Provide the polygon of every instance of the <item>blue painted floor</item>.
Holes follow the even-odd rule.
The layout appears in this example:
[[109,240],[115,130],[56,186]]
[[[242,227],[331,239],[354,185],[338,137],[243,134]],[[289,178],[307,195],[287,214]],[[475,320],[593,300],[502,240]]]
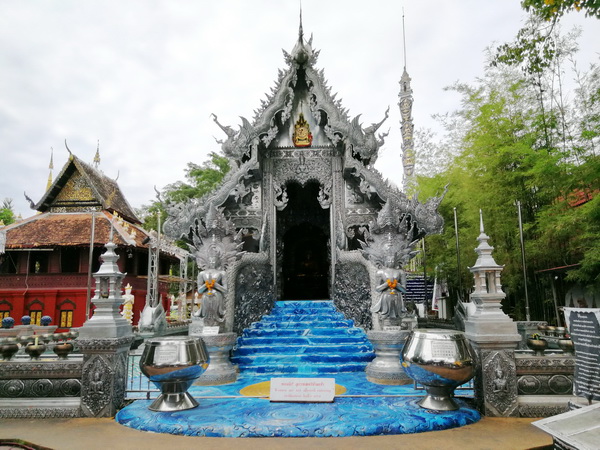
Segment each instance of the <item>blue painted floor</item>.
[[348,389],[343,395],[336,397],[333,403],[271,403],[268,399],[243,397],[239,393],[241,389],[249,385],[269,380],[270,377],[241,376],[236,383],[222,386],[192,386],[189,391],[200,404],[197,408],[180,412],[160,413],[147,410],[151,400],[138,400],[119,411],[116,418],[119,423],[139,430],[192,436],[235,437],[316,437],[361,436],[414,433],[459,427],[476,422],[480,419],[479,413],[467,403],[473,392],[456,390],[457,401],[461,406],[460,410],[449,412],[431,411],[419,407],[416,403],[425,391],[415,390],[412,385],[398,386],[378,385],[367,381],[364,372],[334,374],[336,383]]
[[[178,412],[164,413],[152,412],[148,408],[152,400],[138,400],[121,410],[115,418],[119,423],[139,430],[195,436],[232,437],[314,437],[361,436],[414,433],[458,427],[476,422],[481,416],[465,401],[473,395],[471,390],[456,391],[461,409],[451,412],[429,411],[415,404],[425,394],[424,390],[415,390],[412,385],[396,386],[378,385],[367,381],[364,369],[374,355],[364,331],[337,311],[332,301],[278,301],[272,312],[245,330],[238,341],[233,359],[240,369],[240,377],[234,384],[219,386],[192,386],[188,392],[201,404],[196,409]],[[345,393],[336,397],[333,403],[271,403],[267,398],[252,398],[241,396],[240,391],[245,387],[278,377],[311,377],[334,378],[336,383],[346,388]],[[134,366],[129,378],[129,391],[134,386],[144,386],[146,380],[133,360]]]

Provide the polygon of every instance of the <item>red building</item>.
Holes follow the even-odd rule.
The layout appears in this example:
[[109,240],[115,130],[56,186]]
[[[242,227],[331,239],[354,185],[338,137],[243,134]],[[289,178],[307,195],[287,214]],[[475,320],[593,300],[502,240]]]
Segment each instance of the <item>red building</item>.
[[[109,241],[111,221],[114,225],[113,240],[118,246],[120,271],[127,274],[122,285],[131,284],[135,298],[133,324],[137,322],[146,300],[148,265],[148,233],[140,226],[141,222],[123,195],[116,181],[105,176],[102,172],[71,155],[67,163],[37,205],[32,206],[39,212],[34,216],[2,228],[6,233],[5,253],[0,255],[0,317],[11,316],[18,325],[23,315],[31,315],[32,324],[39,323],[42,316],[47,315],[59,326],[59,331],[83,325],[89,307],[88,298],[94,294],[94,279],[90,275],[98,270],[103,246]],[[161,251],[159,273],[168,274],[170,266],[177,258]],[[158,290],[166,305],[168,284],[160,281]],[[90,271],[90,247],[92,249]]]

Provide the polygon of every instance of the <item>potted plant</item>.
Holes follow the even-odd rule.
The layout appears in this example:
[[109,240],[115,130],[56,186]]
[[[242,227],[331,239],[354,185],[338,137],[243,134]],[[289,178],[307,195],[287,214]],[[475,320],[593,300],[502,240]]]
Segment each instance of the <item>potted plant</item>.
[[533,350],[536,356],[543,356],[545,350],[548,346],[548,342],[544,339],[542,339],[538,333],[534,333],[527,341],[527,346],[532,350]]
[[573,342],[570,337],[570,333],[569,335],[568,332],[565,332],[563,337],[558,340],[557,344],[560,349],[565,353],[572,354],[574,351],[574,346]]

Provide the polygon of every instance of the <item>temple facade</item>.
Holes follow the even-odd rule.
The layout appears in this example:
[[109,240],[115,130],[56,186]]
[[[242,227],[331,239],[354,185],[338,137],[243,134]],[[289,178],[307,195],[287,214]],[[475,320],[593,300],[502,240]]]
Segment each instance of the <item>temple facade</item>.
[[[375,234],[390,225],[395,229],[393,242],[379,242],[382,251],[393,248],[405,263],[415,254],[409,250],[424,234],[437,233],[442,229],[443,221],[436,210],[441,198],[433,198],[423,204],[408,196],[384,178],[373,166],[387,134],[378,131],[388,116],[387,110],[380,121],[364,127],[357,116],[352,119],[326,83],[323,70],[316,68],[318,51],[313,49],[312,40],[306,41],[300,24],[298,40],[290,53],[284,51],[286,67],[280,71],[275,85],[256,111],[252,121],[243,118],[239,129],[220,123],[216,114],[214,120],[227,136],[220,144],[232,167],[218,189],[202,198],[169,206],[169,218],[165,224],[165,232],[173,238],[183,238],[196,244],[213,242],[216,252],[222,252],[216,243],[229,233],[245,252],[222,263],[227,271],[226,329],[239,331],[271,310],[273,300],[333,299],[339,309],[362,325],[371,326],[370,306],[375,293],[374,278],[380,263],[363,255],[364,247],[377,240]],[[218,234],[205,230],[215,229],[219,214],[226,223]]]
[[[146,302],[149,248],[147,241],[152,236],[141,227],[141,223],[116,182],[91,165],[72,154],[54,182],[48,182],[48,189],[38,203],[30,205],[39,213],[31,217],[2,228],[6,236],[5,251],[0,257],[0,315],[12,317],[18,325],[22,316],[30,315],[33,323],[39,325],[41,317],[49,316],[60,331],[83,325],[90,310],[88,285],[92,280],[89,272],[96,273],[100,266],[100,256],[109,237],[112,222],[114,229],[114,242],[120,248],[119,269],[126,274],[123,285],[130,284],[134,300],[132,309],[133,323],[137,323],[140,313]],[[174,253],[162,250],[160,269],[163,278],[158,286],[166,307],[168,287],[165,277],[169,272],[169,266],[177,260]],[[90,259],[90,246],[93,250]]]

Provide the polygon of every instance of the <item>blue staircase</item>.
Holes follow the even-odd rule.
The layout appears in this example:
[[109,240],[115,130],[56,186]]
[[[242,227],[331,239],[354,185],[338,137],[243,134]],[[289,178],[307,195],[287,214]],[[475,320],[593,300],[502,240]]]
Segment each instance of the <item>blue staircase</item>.
[[239,365],[240,371],[245,374],[258,375],[313,375],[363,371],[368,363],[374,358],[373,348],[362,329],[355,327],[352,320],[346,320],[341,312],[337,311],[332,301],[278,301],[270,314],[263,317],[261,321],[253,323],[250,328],[245,329],[239,338],[233,353],[232,362]]

